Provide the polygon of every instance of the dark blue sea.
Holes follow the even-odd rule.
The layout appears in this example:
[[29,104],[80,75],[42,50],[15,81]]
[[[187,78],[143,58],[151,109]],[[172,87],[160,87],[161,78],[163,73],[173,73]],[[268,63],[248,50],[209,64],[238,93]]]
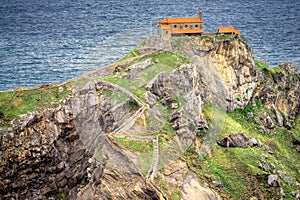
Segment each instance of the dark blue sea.
[[256,58],[266,60],[269,65],[274,66],[286,61],[291,61],[300,66],[300,0],[216,0],[212,1],[180,0],[102,0],[0,0],[0,91],[20,87],[34,87],[40,84],[63,82],[79,76],[85,73],[107,65],[122,57],[140,41],[155,32],[156,20],[168,17],[180,17],[197,16],[199,7],[203,9],[204,28],[206,32],[215,32],[218,26],[232,26],[241,30],[242,35],[247,39],[254,51]]

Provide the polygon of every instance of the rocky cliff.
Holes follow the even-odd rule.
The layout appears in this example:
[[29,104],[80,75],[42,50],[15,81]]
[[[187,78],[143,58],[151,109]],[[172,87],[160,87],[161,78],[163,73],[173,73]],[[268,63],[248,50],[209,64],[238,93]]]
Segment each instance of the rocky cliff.
[[[254,60],[253,52],[244,39],[236,36],[197,37],[172,38],[169,42],[156,37],[148,38],[122,59],[111,65],[59,86],[45,86],[38,89],[41,93],[40,99],[32,98],[28,102],[27,97],[32,95],[29,90],[13,91],[3,92],[0,105],[1,133],[0,192],[1,199],[222,199],[237,199],[300,198],[299,173],[299,148],[300,76],[296,67],[291,63],[285,63],[275,67],[268,67],[265,62]],[[21,112],[9,112],[14,109],[20,111],[20,101],[24,103]],[[52,101],[46,101],[45,93],[50,94]]]

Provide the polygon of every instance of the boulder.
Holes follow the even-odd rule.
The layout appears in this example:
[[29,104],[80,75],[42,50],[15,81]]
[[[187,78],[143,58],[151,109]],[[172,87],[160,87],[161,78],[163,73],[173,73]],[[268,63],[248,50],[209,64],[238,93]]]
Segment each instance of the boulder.
[[180,111],[175,110],[175,111],[170,114],[169,121],[170,122],[172,123],[173,122],[180,118],[181,114]]
[[267,182],[269,186],[274,187],[279,187],[279,179],[277,175],[269,175],[268,177],[268,181]]
[[265,124],[267,128],[271,129],[275,128],[275,125],[273,121],[270,116],[267,116],[265,120]]
[[218,188],[222,187],[222,183],[218,181],[212,181],[212,183],[214,186],[215,187],[220,187]]
[[253,119],[254,117],[253,113],[251,111],[248,115],[249,120],[250,119]]
[[145,94],[144,98],[147,103],[148,103],[152,108],[155,104],[159,99],[159,97],[152,93],[148,91],[145,93]]
[[255,138],[251,138],[248,143],[250,147],[258,146],[258,142]]
[[234,133],[236,134],[231,134],[223,139],[216,142],[221,146],[224,147],[237,147],[246,148],[248,143],[249,139],[245,134],[241,133]]
[[126,77],[132,80],[136,79],[140,76],[140,72],[152,66],[153,64],[151,60],[152,59],[148,59],[142,62],[137,63],[131,66],[127,69],[127,73]]
[[283,126],[284,121],[283,117],[280,112],[276,109],[274,109],[275,111],[275,113],[277,121],[278,126],[281,126],[279,127]]

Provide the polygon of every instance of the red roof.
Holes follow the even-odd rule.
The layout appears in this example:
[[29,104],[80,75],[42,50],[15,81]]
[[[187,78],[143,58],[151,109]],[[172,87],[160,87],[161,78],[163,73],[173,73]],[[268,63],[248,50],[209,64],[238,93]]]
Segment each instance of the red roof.
[[230,27],[219,27],[218,30],[219,33],[234,33],[239,35],[240,33],[240,31],[234,28]]
[[168,18],[163,20],[159,20],[160,25],[161,24],[170,23],[200,23],[202,22],[202,18],[198,18],[200,17],[196,18]]
[[171,26],[168,24],[162,24],[161,23],[162,29],[171,29]]

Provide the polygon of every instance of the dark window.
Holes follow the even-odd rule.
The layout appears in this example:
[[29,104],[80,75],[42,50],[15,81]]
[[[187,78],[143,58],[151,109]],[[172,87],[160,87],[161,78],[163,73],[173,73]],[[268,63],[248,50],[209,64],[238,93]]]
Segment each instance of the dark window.
[[174,28],[177,28],[177,25],[174,25]]
[[166,31],[166,34],[168,34],[168,31]]
[[188,28],[188,25],[185,25],[185,28]]
[[196,23],[195,27],[198,28],[198,25]]

